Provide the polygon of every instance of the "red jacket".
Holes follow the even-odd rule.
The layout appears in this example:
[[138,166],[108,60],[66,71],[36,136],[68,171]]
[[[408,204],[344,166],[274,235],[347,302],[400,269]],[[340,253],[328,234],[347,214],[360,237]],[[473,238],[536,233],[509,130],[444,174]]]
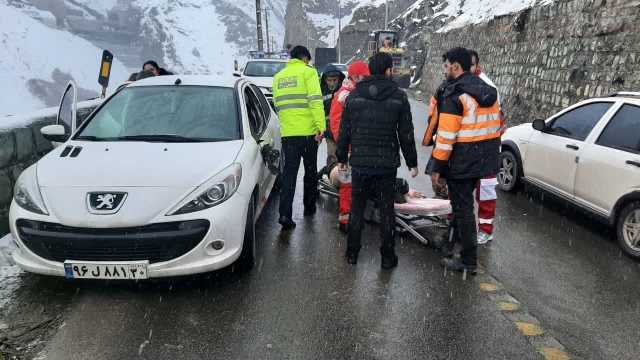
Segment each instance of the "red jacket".
[[333,136],[334,141],[337,143],[339,135],[341,119],[344,108],[344,105],[348,96],[355,87],[355,83],[347,78],[343,83],[342,86],[334,95],[332,102],[329,116],[330,120],[330,130]]

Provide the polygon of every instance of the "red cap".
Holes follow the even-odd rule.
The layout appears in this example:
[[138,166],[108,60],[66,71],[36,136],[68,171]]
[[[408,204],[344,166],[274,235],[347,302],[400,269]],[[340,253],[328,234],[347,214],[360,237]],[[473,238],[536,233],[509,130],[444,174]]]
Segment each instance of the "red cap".
[[368,66],[365,62],[361,61],[357,61],[349,65],[348,70],[348,75],[351,79],[351,77],[359,75],[364,76],[370,76],[370,72]]

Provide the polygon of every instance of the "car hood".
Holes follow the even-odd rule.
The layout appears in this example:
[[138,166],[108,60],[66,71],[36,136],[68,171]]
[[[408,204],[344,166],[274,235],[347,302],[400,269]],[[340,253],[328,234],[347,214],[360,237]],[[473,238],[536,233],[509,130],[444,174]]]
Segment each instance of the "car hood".
[[273,84],[273,78],[271,77],[246,77],[253,83],[257,86],[260,87],[266,87],[271,88]]
[[[234,162],[243,144],[242,140],[202,143],[162,143],[140,142],[81,142],[71,141],[53,150],[38,162],[37,169],[38,184],[42,187],[163,187],[188,188],[197,186]],[[70,155],[61,158],[61,153],[69,146],[82,149],[75,158]]]

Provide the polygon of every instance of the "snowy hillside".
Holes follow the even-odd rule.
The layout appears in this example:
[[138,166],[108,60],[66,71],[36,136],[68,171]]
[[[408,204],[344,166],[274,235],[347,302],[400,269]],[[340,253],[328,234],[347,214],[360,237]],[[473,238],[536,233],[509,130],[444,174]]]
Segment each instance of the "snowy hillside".
[[335,46],[338,34],[338,18],[341,17],[341,27],[343,28],[351,22],[354,14],[357,9],[368,6],[375,7],[384,5],[385,0],[342,0],[340,10],[338,12],[337,1],[325,0],[306,0],[304,4],[305,11],[307,16],[319,34],[319,40],[330,46]]
[[[87,96],[96,95],[99,90],[97,79],[102,50],[83,39],[64,31],[55,30],[32,18],[23,12],[0,1],[0,74],[0,85],[2,93],[0,97],[0,115],[21,113],[51,105],[61,94],[67,81],[72,77],[83,90],[80,94]],[[116,59],[112,71],[112,84],[126,80],[127,69]]]

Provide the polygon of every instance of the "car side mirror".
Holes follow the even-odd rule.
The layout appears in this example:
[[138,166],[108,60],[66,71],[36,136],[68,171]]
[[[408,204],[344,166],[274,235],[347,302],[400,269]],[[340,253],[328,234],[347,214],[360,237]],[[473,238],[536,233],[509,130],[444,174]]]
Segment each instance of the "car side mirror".
[[69,139],[70,135],[66,131],[63,125],[56,124],[54,125],[49,125],[41,128],[41,133],[45,139],[49,140],[48,141],[61,143],[65,142]]
[[535,130],[539,131],[544,132],[547,130],[547,126],[544,120],[541,119],[537,119],[533,121],[532,126]]

